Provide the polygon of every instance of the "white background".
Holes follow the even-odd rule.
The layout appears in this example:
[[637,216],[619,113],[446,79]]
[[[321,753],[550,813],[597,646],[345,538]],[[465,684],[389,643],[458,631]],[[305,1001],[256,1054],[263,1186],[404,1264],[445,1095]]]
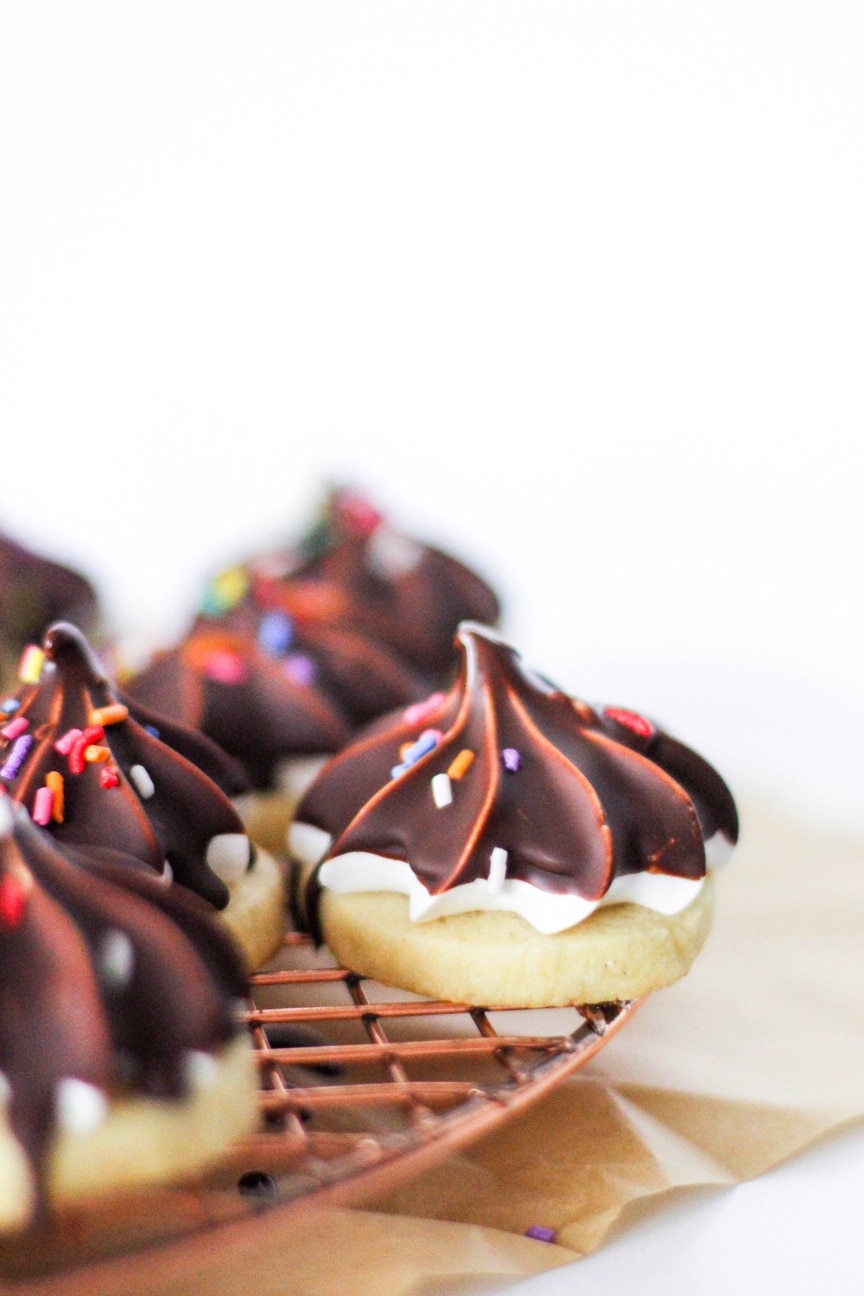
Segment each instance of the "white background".
[[299,529],[326,478],[364,486],[407,531],[441,542],[473,561],[506,595],[506,628],[532,663],[583,697],[642,708],[703,749],[737,785],[761,786],[801,814],[864,829],[861,532],[864,300],[864,88],[860,7],[852,2],[629,0],[511,3],[350,3],[7,5],[0,16],[0,528],[45,551],[75,561],[100,583],[114,628],[136,641],[178,634],[208,572]]

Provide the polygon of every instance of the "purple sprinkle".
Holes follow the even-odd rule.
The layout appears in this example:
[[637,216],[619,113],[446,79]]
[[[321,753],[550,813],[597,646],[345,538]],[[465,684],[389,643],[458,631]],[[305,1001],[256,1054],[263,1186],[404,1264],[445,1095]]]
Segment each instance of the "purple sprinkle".
[[10,698],[3,701],[0,705],[0,711],[4,714],[10,714],[18,709],[20,705],[20,701],[15,698]]
[[513,748],[504,748],[501,754],[505,769],[509,772],[515,772],[519,770],[521,762],[521,758],[519,752]]
[[284,661],[284,669],[292,682],[300,686],[309,686],[315,681],[315,663],[306,655],[297,653],[288,655]]
[[152,725],[147,724],[143,726],[143,727],[146,732],[156,739],[160,739],[160,733],[159,729]]
[[15,742],[6,761],[0,771],[0,777],[10,780],[15,778],[32,743],[32,735],[26,734],[18,738]]
[[542,1242],[553,1243],[556,1238],[556,1231],[548,1227],[537,1225],[532,1225],[525,1232],[525,1236]]

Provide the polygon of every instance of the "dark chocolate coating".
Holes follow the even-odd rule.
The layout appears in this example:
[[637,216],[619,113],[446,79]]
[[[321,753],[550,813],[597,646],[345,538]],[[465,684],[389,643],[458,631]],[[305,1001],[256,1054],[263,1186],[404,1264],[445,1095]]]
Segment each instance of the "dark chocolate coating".
[[[410,547],[409,565],[388,567],[375,547],[386,530],[378,512],[351,492],[335,491],[328,497],[321,517],[296,549],[262,558],[218,576],[205,596],[204,609],[179,647],[158,655],[127,687],[137,702],[206,733],[240,762],[255,787],[273,785],[280,761],[296,756],[325,755],[341,749],[357,728],[392,709],[419,700],[456,672],[452,636],[462,618],[497,619],[499,603],[489,588],[467,568],[442,552],[387,533],[391,545]],[[276,635],[267,634],[275,621]]]
[[[11,1090],[8,1112],[10,1124],[32,1164],[41,1190],[44,1159],[56,1122],[55,1088],[62,1078],[87,1082],[111,1097],[124,1093],[176,1098],[187,1090],[186,1058],[190,1051],[214,1053],[236,1033],[231,1006],[246,993],[246,984],[232,942],[209,915],[212,911],[194,896],[124,869],[110,870],[111,880],[79,868],[59,851],[48,834],[30,823],[23,809],[4,800],[0,810],[0,887],[17,889],[22,898],[19,912],[5,900],[0,909],[0,1066]],[[107,946],[120,939],[129,958],[124,975],[112,974]]]
[[[376,556],[376,543],[385,527],[383,519],[365,499],[348,490],[333,490],[326,500],[319,520],[297,549],[284,557],[287,570],[283,583],[286,598],[317,598],[323,604],[330,603],[332,624],[356,631],[390,647],[434,684],[451,681],[454,666],[453,637],[459,624],[466,619],[494,625],[500,614],[499,598],[483,580],[463,564],[437,548],[408,541],[416,549],[416,560],[403,570],[389,567]],[[401,537],[391,534],[397,543],[405,543]]]
[[[136,720],[134,709],[125,720],[104,726],[104,736],[95,743],[111,752],[108,764],[86,762],[81,773],[72,773],[69,756],[59,753],[54,743],[70,730],[88,728],[92,711],[117,703],[119,698],[79,630],[62,622],[50,628],[43,643],[46,657],[39,683],[23,686],[18,695],[19,707],[7,720],[27,719],[33,743],[15,776],[0,779],[13,799],[33,811],[36,796],[51,770],[64,778],[64,820],[46,825],[59,846],[80,862],[124,863],[161,874],[166,858],[177,880],[220,909],[228,903],[228,888],[205,862],[210,839],[218,834],[244,834],[243,824],[224,792],[194,764],[167,744],[179,731],[166,723],[158,740]],[[129,774],[133,766],[142,766],[153,781],[153,795],[144,799]],[[211,769],[223,765],[225,783],[237,776],[230,761],[208,743],[207,756]],[[202,746],[196,734],[182,735],[179,745],[192,752]],[[117,785],[106,789],[101,783],[101,771],[109,767],[117,774]],[[14,742],[0,736],[0,764]]]
[[[361,850],[407,862],[431,894],[487,876],[492,849],[507,849],[507,876],[544,890],[600,900],[616,876],[644,870],[699,880],[705,873],[704,841],[718,830],[733,844],[739,824],[731,796],[717,773],[700,757],[638,716],[633,718],[639,733],[574,699],[523,669],[518,654],[483,627],[465,624],[456,636],[463,660],[456,684],[418,723],[407,723],[403,712],[378,720],[326,766],[301,802],[296,818],[324,829],[335,837],[327,858]],[[460,780],[452,779],[453,804],[437,809],[430,792],[431,778],[447,770],[462,750],[472,751],[475,760]],[[429,728],[444,733],[438,745],[395,779],[390,770],[400,763],[400,749]],[[502,758],[504,748],[519,752],[518,770],[509,771]],[[314,881],[307,897],[307,910],[314,910]]]

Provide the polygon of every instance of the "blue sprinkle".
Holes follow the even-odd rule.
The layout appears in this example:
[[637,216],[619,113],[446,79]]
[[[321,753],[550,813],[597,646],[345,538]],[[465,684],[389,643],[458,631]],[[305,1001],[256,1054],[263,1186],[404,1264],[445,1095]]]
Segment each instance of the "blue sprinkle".
[[0,704],[0,711],[5,714],[10,714],[19,708],[20,704],[19,700],[15,698],[8,698]]
[[404,764],[398,764],[391,769],[391,779],[396,779],[408,771],[408,765]]
[[143,726],[144,730],[149,734],[158,740],[161,737],[159,729],[154,726],[148,724]]
[[553,1243],[556,1238],[556,1230],[545,1226],[533,1225],[528,1228],[525,1232],[526,1237],[549,1243]]
[[406,766],[411,766],[429,752],[434,749],[437,744],[437,740],[434,734],[430,733],[417,740],[405,753],[403,757],[403,761]]
[[281,656],[289,649],[294,636],[294,629],[292,621],[285,613],[278,611],[269,611],[263,615],[260,621],[257,634],[258,644],[265,653],[272,656]]

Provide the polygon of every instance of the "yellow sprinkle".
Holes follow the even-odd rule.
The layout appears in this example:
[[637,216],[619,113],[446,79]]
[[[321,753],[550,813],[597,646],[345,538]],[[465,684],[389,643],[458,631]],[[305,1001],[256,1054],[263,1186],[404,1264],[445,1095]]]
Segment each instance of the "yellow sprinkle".
[[124,721],[128,718],[128,708],[124,705],[119,703],[92,710],[89,715],[89,725],[104,727]]
[[55,822],[62,823],[64,808],[64,783],[62,775],[57,771],[51,771],[46,774],[45,783],[51,790],[53,794],[52,811],[51,817]]
[[454,759],[446,772],[451,779],[460,780],[470,767],[474,760],[474,753],[468,749],[463,749]]
[[19,679],[25,683],[37,683],[40,677],[45,655],[41,648],[35,645],[29,645],[24,651],[20,660],[18,671]]
[[96,745],[89,745],[84,752],[85,761],[92,763],[104,763],[110,759],[111,753],[107,747]]
[[242,568],[234,568],[220,574],[213,582],[214,591],[219,602],[228,610],[242,598],[248,587],[248,577]]

